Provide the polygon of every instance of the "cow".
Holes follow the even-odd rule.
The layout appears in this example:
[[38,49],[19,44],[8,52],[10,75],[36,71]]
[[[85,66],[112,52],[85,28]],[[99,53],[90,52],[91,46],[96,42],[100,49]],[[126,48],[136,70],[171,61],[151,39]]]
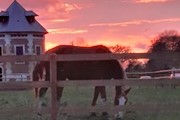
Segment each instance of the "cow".
[[[111,59],[113,60],[101,60],[71,61],[58,61],[57,64],[57,80],[102,80],[121,79],[125,79],[126,77],[125,72],[122,67],[119,61],[117,60]],[[73,54],[94,54],[107,53],[111,53],[111,52],[107,47],[102,45],[98,45],[90,47],[85,47],[66,45],[60,45],[58,46],[53,48],[45,52],[45,54],[49,54],[54,53],[58,55]],[[33,74],[33,81],[38,81],[44,79],[45,81],[49,81],[50,79],[50,66],[49,62],[45,61],[40,61],[42,62],[37,63],[34,69]],[[127,95],[130,90],[130,88],[126,89],[123,89],[123,86],[115,86],[115,92],[114,105],[122,105],[126,103],[127,101]],[[95,86],[93,99],[91,105],[94,106],[96,105],[96,101],[100,93],[102,101],[105,102],[107,98],[106,99],[106,95],[105,86]],[[35,88],[35,93],[37,98],[42,98],[46,92],[48,88]],[[58,87],[57,90],[57,101],[60,101],[61,96],[62,98],[63,87]],[[38,103],[41,104],[41,102]]]

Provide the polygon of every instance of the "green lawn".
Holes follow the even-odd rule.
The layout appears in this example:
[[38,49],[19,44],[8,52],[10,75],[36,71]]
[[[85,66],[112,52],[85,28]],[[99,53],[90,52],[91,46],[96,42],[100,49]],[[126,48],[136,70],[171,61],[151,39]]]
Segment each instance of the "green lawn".
[[[159,104],[165,102],[179,102],[180,100],[180,89],[178,86],[176,89],[166,88],[165,89],[161,88],[139,87],[141,88],[134,87],[130,92],[128,96],[129,100],[128,104],[143,103],[149,102],[152,103],[157,103]],[[15,107],[21,108],[22,107],[31,107],[34,105],[35,101],[33,91],[25,91],[11,92],[7,91],[9,92],[0,92],[0,110],[7,109],[7,108],[11,109]],[[82,87],[78,88],[78,87],[73,88],[67,87],[69,88],[65,88],[62,100],[62,102],[67,102],[67,106],[74,105],[82,105],[90,105],[91,103],[93,92],[93,88],[89,87],[88,88]],[[169,113],[164,113],[166,114],[159,112],[149,113],[143,112],[133,111],[125,114],[124,120],[180,120],[180,111]],[[90,117],[88,113],[87,116],[65,116],[61,115],[58,119],[59,120],[98,120],[103,119],[99,116],[95,117]],[[35,115],[30,116],[26,116],[21,113],[17,115],[6,116],[6,118],[2,117],[2,115],[0,112],[0,120],[36,120]],[[108,104],[113,104],[112,100],[114,97],[114,88],[112,87],[107,87],[106,90],[107,90],[108,98]],[[49,95],[50,95],[48,90],[48,94],[46,95],[44,100],[46,104],[49,104]],[[46,116],[45,114],[44,120],[49,119],[47,114]],[[98,100],[98,104],[100,104],[100,100]],[[109,119],[112,120],[112,118]]]

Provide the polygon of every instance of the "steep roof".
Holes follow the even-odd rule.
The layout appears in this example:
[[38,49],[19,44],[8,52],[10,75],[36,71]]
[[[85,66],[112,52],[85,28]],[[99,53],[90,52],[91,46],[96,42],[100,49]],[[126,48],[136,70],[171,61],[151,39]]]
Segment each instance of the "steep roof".
[[27,11],[15,0],[14,1],[9,7],[8,7],[6,11],[1,11],[0,13],[0,17],[4,17],[4,16],[8,17],[7,22],[5,23],[0,23],[0,30],[1,34],[3,32],[34,32],[47,33],[46,29],[41,25],[40,24],[39,22],[34,19],[34,21],[32,22],[28,22],[27,17],[31,17],[33,18],[38,15],[32,11]]

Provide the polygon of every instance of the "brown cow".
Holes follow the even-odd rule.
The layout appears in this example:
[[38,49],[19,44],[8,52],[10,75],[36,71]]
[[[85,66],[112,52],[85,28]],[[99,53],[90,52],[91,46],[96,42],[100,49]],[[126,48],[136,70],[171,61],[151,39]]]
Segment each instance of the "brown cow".
[[[126,78],[125,73],[120,63],[116,60],[98,60],[92,61],[88,60],[90,61],[61,61],[57,62],[57,80],[98,80],[107,79],[105,80],[116,79],[122,79]],[[58,54],[86,54],[111,53],[111,51],[106,47],[101,45],[90,47],[81,47],[66,45],[61,45],[47,51],[45,54],[55,53]],[[36,81],[45,78],[46,82],[50,80],[50,66],[49,62],[42,61],[35,66],[33,73],[33,80]],[[94,95],[91,106],[92,105],[93,107],[96,103],[99,94],[100,94],[102,99],[105,103],[106,97],[105,86],[95,86]],[[122,86],[116,86],[115,89],[116,93],[115,94],[114,105],[120,105],[120,97],[124,95],[125,101],[123,102],[127,102],[127,98],[126,96],[130,89],[124,90],[122,90]],[[40,88],[38,94],[38,89],[35,89],[36,93],[36,97],[43,97],[47,90],[47,88]],[[58,87],[60,88],[57,88],[58,93],[57,94],[57,100],[59,101],[62,95],[63,89],[63,87]]]

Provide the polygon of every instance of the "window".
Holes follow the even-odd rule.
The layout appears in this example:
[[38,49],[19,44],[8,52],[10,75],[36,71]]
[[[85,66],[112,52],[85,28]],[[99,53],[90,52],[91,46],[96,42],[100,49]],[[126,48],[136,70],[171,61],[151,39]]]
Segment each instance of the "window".
[[28,35],[24,33],[20,33],[22,34],[19,33],[17,34],[11,34],[11,37],[27,37]]
[[[25,50],[23,45],[15,45],[15,54],[19,56],[22,55],[24,55],[24,52]],[[25,62],[20,60],[16,61],[15,60],[15,64],[25,64]]]
[[0,83],[2,80],[2,67],[0,67]]
[[34,37],[44,37],[44,34],[33,34]]
[[0,16],[0,23],[7,23],[8,22],[8,18],[10,17],[7,16]]
[[0,56],[2,56],[2,47],[0,45]]
[[14,51],[16,51],[16,55],[23,55],[24,54],[24,50],[23,46],[16,46],[16,50]]
[[27,21],[30,23],[36,22],[35,21],[35,17],[33,16],[26,16]]
[[0,34],[0,37],[5,37],[5,35],[4,34]]
[[41,53],[41,47],[40,46],[36,46],[36,55],[40,55]]

